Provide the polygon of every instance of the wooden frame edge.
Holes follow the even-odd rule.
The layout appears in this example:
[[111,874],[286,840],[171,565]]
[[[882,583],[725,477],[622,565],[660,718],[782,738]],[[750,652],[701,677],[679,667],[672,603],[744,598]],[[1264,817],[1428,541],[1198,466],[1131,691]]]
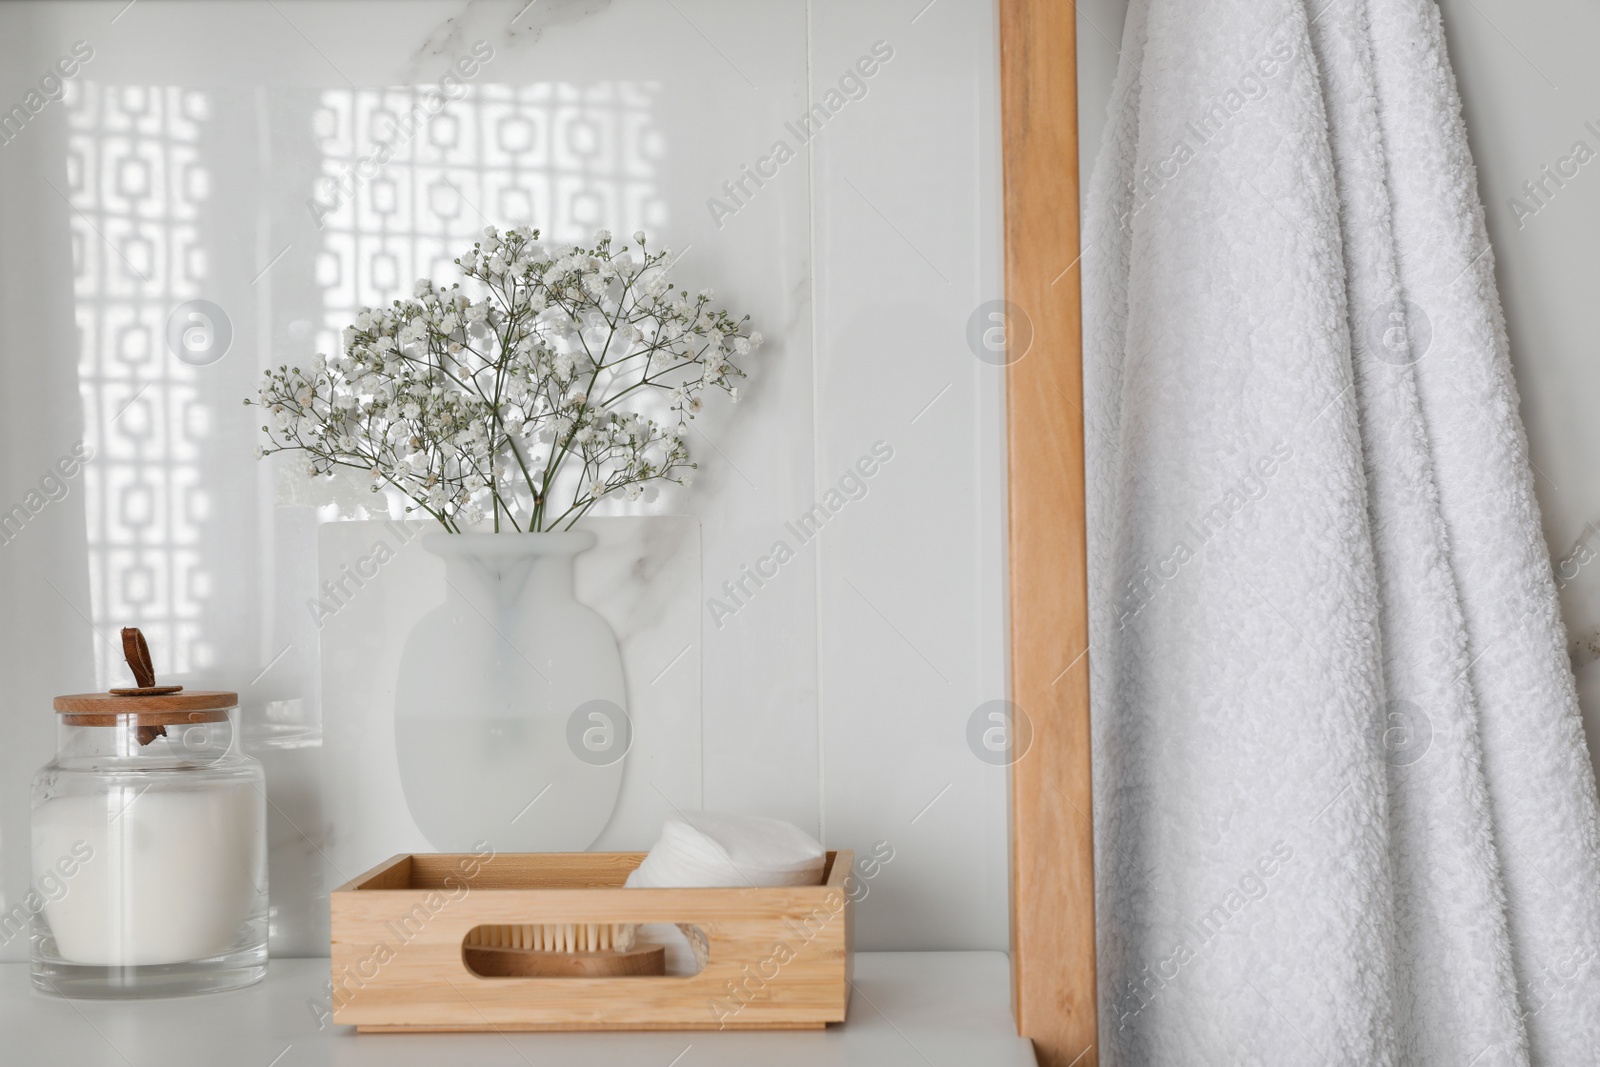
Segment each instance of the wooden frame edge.
[[[1007,369],[1011,673],[1012,701],[1032,722],[1031,742],[1011,769],[1011,950],[1013,1002],[1019,1034],[1033,1040],[1041,1067],[1094,1067],[1098,1060],[1089,694],[1083,415],[1075,6],[1054,0],[999,0],[1005,268],[1009,352]],[[1016,728],[1019,747],[1027,732]]]

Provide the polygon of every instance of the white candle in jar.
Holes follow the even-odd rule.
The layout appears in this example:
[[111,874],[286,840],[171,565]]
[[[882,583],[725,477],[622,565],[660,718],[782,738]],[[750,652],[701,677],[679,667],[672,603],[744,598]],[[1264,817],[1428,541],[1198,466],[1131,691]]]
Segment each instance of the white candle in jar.
[[[163,782],[159,788],[143,783],[118,786],[98,795],[54,797],[33,810],[32,853],[35,885],[44,901],[44,913],[62,959],[86,965],[129,966],[175,963],[219,955],[234,947],[267,875],[258,858],[264,854],[265,797],[250,782],[208,783],[202,790]],[[75,869],[68,878],[59,867],[63,857],[72,857]]]

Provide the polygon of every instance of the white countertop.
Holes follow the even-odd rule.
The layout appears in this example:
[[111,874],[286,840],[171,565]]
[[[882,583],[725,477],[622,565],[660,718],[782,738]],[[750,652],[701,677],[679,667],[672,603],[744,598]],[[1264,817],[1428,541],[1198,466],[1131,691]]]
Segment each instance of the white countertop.
[[136,1001],[65,1001],[33,992],[26,964],[0,965],[0,1061],[10,1067],[306,1067],[660,1067],[843,1067],[1036,1067],[1030,1043],[1016,1036],[1009,1008],[1008,960],[997,952],[858,953],[848,1021],[817,1032],[400,1035],[356,1034],[352,1028],[329,1025],[321,1030],[309,1004],[329,977],[327,959],[274,960],[263,983],[249,989],[205,997]]

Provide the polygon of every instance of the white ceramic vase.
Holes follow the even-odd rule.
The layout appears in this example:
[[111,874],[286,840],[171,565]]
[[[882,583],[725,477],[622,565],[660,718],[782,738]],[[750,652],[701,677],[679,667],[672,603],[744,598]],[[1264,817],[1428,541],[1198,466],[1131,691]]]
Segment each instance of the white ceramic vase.
[[631,739],[621,658],[616,638],[603,618],[574,598],[575,556],[595,545],[595,534],[585,531],[520,534],[452,534],[439,531],[423,535],[422,547],[445,562],[444,601],[413,626],[403,649],[395,695],[396,756],[405,797],[415,823],[436,850],[463,851],[484,840],[498,851],[581,851],[594,842],[610,819],[619,794],[625,753]]

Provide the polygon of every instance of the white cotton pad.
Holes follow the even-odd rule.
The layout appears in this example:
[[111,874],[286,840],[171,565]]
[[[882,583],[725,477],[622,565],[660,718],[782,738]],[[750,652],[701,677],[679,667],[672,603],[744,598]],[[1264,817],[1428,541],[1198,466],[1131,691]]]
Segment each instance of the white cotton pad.
[[660,838],[642,863],[627,879],[627,886],[645,888],[676,887],[761,887],[821,884],[825,863],[825,850],[815,839],[790,823],[769,818],[700,812],[675,813],[667,818]]

